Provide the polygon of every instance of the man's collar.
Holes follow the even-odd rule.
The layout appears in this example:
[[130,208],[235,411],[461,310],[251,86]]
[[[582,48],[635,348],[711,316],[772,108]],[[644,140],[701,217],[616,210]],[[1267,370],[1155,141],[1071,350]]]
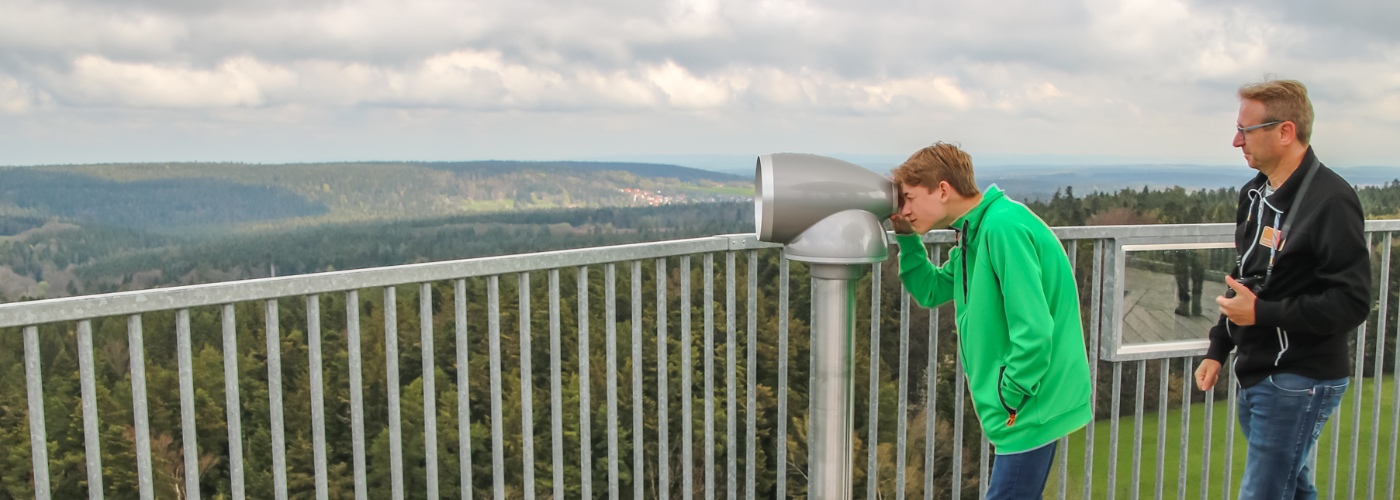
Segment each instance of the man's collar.
[[[1269,197],[1269,202],[1276,207],[1286,210],[1291,204],[1292,200],[1308,171],[1313,167],[1316,157],[1312,148],[1309,145],[1299,164],[1280,187]],[[1261,173],[1262,181],[1261,188],[1269,183],[1268,177]]]
[[975,207],[953,222],[952,228],[961,231],[966,224],[970,230],[976,230],[980,225],[982,219],[986,211],[990,204],[1004,197],[1003,191],[997,185],[991,185],[983,194],[981,202]]
[[[1292,167],[1284,181],[1285,185],[1290,180],[1301,176],[1296,174],[1301,172],[1305,173],[1307,167],[1315,157],[1312,150],[1311,145],[1306,145],[1303,154],[1299,156],[1297,162],[1290,165]],[[1269,175],[1260,170],[1259,175],[1263,177],[1263,181],[1272,187],[1272,179]],[[1286,160],[1281,160],[1279,165],[1276,166],[1274,172],[1281,170]],[[1282,189],[1282,185],[1275,189]],[[1284,156],[1291,156],[1291,154],[1287,154]]]

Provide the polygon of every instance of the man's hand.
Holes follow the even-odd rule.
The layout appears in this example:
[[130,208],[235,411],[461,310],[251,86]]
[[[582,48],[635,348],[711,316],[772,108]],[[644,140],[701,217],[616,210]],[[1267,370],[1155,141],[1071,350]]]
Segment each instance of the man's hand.
[[1217,361],[1210,359],[1204,359],[1201,363],[1195,373],[1195,376],[1198,387],[1201,391],[1207,391],[1214,387],[1218,379],[1219,372],[1221,368],[1221,364]]
[[901,215],[896,213],[891,215],[890,218],[894,231],[898,234],[906,235],[915,233],[913,226],[908,220]]
[[1255,324],[1255,306],[1256,296],[1250,289],[1227,275],[1226,282],[1236,293],[1235,297],[1229,298],[1219,296],[1215,299],[1220,308],[1221,312],[1237,325],[1246,326]]

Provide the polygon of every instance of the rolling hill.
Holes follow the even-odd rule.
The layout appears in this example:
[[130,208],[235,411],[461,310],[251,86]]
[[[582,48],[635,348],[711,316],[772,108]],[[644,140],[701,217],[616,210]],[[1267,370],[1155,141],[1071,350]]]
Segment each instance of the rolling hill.
[[751,181],[742,177],[671,165],[609,162],[524,162],[486,161],[418,163],[390,162],[287,164],[165,163],[74,165],[0,168],[0,216],[26,216],[88,222],[169,232],[264,230],[361,221],[397,220],[534,209],[653,205],[673,202],[718,201],[743,198],[753,191]]

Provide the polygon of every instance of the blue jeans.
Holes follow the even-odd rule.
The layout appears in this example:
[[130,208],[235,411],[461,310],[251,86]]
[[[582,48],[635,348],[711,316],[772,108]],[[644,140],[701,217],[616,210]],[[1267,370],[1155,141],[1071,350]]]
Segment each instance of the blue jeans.
[[1348,378],[1322,381],[1298,375],[1285,373],[1274,375],[1251,387],[1240,389],[1237,402],[1239,421],[1248,445],[1248,452],[1238,498],[1242,500],[1316,500],[1317,494],[1307,460],[1326,421],[1338,406],[1349,384]]
[[1037,449],[1015,454],[997,454],[989,478],[986,500],[1011,500],[1040,499],[1046,484],[1058,443],[1057,441]]

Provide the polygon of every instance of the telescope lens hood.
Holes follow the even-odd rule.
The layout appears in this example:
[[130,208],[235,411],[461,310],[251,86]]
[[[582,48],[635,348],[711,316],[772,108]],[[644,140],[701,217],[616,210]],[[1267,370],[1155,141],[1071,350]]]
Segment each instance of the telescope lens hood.
[[807,154],[779,153],[760,156],[757,161],[755,176],[755,206],[756,230],[761,241],[789,244],[820,221],[840,212],[851,210],[869,212],[878,222],[896,211],[897,196],[893,182],[885,176],[851,163],[832,158]]

